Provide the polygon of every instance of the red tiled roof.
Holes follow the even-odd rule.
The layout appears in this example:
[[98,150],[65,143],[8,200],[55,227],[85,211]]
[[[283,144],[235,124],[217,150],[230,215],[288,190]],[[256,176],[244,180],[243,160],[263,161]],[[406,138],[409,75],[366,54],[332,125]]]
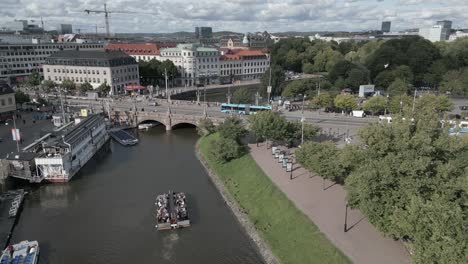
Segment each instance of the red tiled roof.
[[239,56],[235,54],[227,54],[222,56],[221,55],[220,60],[224,61],[227,60],[239,60],[241,59],[240,56]]
[[129,55],[160,55],[160,53],[159,49],[157,45],[153,43],[138,44],[122,43],[111,43],[106,46],[105,50],[119,50],[124,52]]
[[240,50],[235,54],[241,57],[258,56],[265,56],[265,53],[263,51],[259,50]]

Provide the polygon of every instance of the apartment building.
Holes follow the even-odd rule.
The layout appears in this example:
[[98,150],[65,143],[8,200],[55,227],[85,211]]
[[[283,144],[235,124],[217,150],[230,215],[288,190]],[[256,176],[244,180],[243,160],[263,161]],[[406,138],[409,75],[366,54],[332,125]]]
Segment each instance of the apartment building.
[[220,77],[222,82],[242,80],[248,80],[259,79],[263,74],[269,67],[269,55],[261,50],[230,50],[225,53],[220,59]]
[[21,81],[33,72],[35,71],[42,74],[42,66],[50,55],[62,50],[75,50],[79,49],[84,51],[89,50],[104,50],[104,44],[100,43],[42,43],[20,44],[10,44],[6,43],[4,44],[0,43],[0,79],[9,78],[11,82]]
[[121,51],[125,53],[134,58],[137,62],[144,61],[149,61],[153,59],[160,60],[160,51],[158,45],[154,43],[145,43],[141,44],[125,43],[109,43],[105,48],[106,50],[117,51]]
[[139,85],[139,71],[137,62],[133,58],[121,51],[92,51],[70,50],[68,51],[62,51],[55,53],[46,59],[44,66],[43,64],[44,79],[53,81],[57,83],[61,83],[65,80],[70,80],[78,84],[86,82],[90,83],[95,89],[104,83],[108,84],[111,88],[111,94],[116,94],[123,93],[126,86],[131,85]]

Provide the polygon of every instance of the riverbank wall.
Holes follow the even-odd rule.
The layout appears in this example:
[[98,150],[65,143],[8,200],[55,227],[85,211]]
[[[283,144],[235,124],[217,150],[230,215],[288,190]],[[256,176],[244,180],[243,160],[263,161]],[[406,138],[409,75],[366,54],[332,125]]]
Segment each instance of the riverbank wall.
[[279,264],[280,262],[277,258],[273,253],[267,243],[263,240],[253,224],[249,219],[247,215],[243,212],[239,205],[232,196],[226,189],[224,185],[218,176],[212,171],[200,150],[200,139],[196,142],[195,153],[197,158],[205,169],[211,180],[214,184],[225,202],[231,210],[249,237],[254,243],[256,245],[257,249],[267,264]]

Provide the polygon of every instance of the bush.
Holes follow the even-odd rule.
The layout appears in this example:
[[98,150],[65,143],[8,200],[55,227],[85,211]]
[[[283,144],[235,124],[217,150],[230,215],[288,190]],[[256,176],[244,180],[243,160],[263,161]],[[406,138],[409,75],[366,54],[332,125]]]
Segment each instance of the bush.
[[228,118],[222,123],[218,126],[218,130],[220,134],[223,138],[231,139],[239,143],[240,143],[240,140],[246,133],[247,132],[243,126],[242,122],[239,118],[233,117],[229,117],[231,118]]
[[204,119],[200,121],[197,127],[197,131],[200,136],[206,136],[211,134],[215,132],[216,130],[216,128],[211,119]]
[[210,143],[210,153],[214,159],[218,162],[224,163],[240,157],[243,153],[242,148],[234,139],[228,138],[220,138],[215,140]]

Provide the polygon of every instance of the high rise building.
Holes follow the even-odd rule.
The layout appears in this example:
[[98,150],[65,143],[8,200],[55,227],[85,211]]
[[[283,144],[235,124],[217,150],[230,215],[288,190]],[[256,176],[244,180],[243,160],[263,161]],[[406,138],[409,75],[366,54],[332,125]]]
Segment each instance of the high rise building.
[[210,27],[195,27],[195,35],[196,39],[208,39],[212,38],[212,28]]
[[445,34],[446,32],[445,39],[446,40],[448,40],[450,36],[452,27],[452,21],[447,20],[443,20],[441,21],[437,21],[436,25],[438,25],[442,26],[443,29],[445,29]]
[[391,21],[384,21],[382,22],[381,31],[384,32],[390,32],[391,28]]

